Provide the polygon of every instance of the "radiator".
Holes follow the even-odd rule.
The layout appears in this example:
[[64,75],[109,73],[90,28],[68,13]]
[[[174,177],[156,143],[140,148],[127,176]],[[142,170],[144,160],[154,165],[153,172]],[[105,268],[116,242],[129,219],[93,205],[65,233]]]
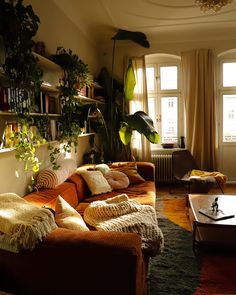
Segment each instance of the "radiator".
[[172,155],[171,153],[169,154],[152,154],[152,161],[155,165],[156,175],[156,181],[159,182],[171,182],[173,181],[172,170]]

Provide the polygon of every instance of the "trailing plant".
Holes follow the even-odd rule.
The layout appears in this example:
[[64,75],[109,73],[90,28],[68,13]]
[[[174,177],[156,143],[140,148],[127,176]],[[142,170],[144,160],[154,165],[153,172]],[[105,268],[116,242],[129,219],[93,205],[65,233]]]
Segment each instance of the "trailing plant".
[[82,88],[85,86],[90,84],[90,81],[88,75],[89,74],[88,65],[83,62],[78,56],[78,55],[73,53],[71,49],[66,50],[66,49],[62,47],[58,47],[55,55],[52,55],[52,60],[56,63],[61,66],[64,71],[64,76],[62,80],[61,81],[60,89],[64,96],[65,97],[69,97],[75,95],[77,95],[77,88],[79,82],[79,87]]
[[10,105],[11,109],[17,112],[27,112],[31,111],[35,108],[34,97],[39,92],[42,81],[42,72],[37,63],[37,58],[33,55],[32,50],[35,43],[32,38],[36,35],[38,29],[39,17],[34,12],[31,5],[25,6],[24,7],[23,0],[2,0],[0,3],[0,35],[2,36],[5,53],[5,61],[3,65],[4,71],[10,82],[11,94],[11,100]]
[[19,121],[20,127],[18,131],[13,131],[10,138],[14,143],[15,150],[16,154],[16,159],[17,159],[24,162],[24,171],[26,172],[30,170],[34,172],[38,171],[41,164],[41,163],[36,155],[36,147],[37,147],[46,142],[46,140],[41,137],[34,132],[30,123],[30,122],[29,118],[25,117],[21,117]]
[[52,164],[52,168],[53,170],[57,170],[61,167],[60,166],[57,162],[58,159],[60,155],[60,148],[54,147],[50,144],[49,143],[48,148],[50,152],[49,156],[50,160],[50,163]]
[[38,111],[35,102],[35,96],[39,93],[42,81],[42,72],[39,67],[38,62],[32,51],[35,44],[33,38],[36,34],[38,29],[38,25],[40,21],[38,16],[34,12],[31,5],[24,6],[23,0],[0,0],[0,35],[2,38],[5,56],[4,62],[2,66],[9,83],[10,89],[10,110],[16,112],[19,118],[19,130],[12,132],[11,139],[16,150],[16,158],[24,162],[24,170],[27,171],[31,169],[35,172],[39,170],[40,162],[36,155],[36,147],[45,142],[41,136],[36,134],[33,130],[34,121],[29,112]]
[[88,73],[89,73],[87,64],[86,64],[75,54],[71,50],[67,50],[62,47],[58,47],[55,55],[52,56],[52,60],[59,65],[60,65],[64,72],[63,77],[60,82],[60,95],[62,106],[62,114],[59,121],[60,123],[59,127],[60,137],[60,141],[63,142],[63,148],[65,152],[70,152],[73,145],[76,147],[78,143],[78,137],[81,133],[84,126],[84,123],[87,119],[89,111],[92,105],[90,104],[84,104],[80,103],[76,97],[78,93],[77,85],[79,80],[80,86],[81,87],[89,84]]

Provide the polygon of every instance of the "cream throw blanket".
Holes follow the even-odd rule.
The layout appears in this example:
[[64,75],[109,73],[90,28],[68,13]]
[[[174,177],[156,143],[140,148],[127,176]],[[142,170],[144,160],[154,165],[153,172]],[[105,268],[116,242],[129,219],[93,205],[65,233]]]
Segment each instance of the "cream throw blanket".
[[10,241],[11,244],[17,244],[19,248],[28,249],[32,250],[38,242],[42,240],[48,233],[57,227],[56,223],[55,223],[53,214],[48,209],[40,208],[27,202],[24,199],[13,193],[6,193],[4,194],[0,194],[0,232],[6,235],[10,239],[4,239],[4,241]]
[[140,234],[142,241],[142,249],[151,256],[154,256],[162,251],[164,242],[163,234],[158,226],[156,214],[154,208],[148,205],[142,205],[138,202],[132,199],[129,199],[126,194],[124,194],[102,201],[97,201],[93,202],[85,209],[84,216],[84,220],[90,225],[101,231],[134,232]]

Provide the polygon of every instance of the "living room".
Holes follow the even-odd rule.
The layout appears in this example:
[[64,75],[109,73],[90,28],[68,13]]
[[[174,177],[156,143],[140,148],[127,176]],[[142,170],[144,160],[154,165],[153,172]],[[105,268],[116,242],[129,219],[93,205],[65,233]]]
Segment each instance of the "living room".
[[[198,133],[195,138],[195,144],[190,147],[199,163],[204,163],[204,170],[216,169],[227,175],[229,183],[236,181],[234,127],[232,130],[229,141],[225,133],[224,124],[225,108],[229,100],[235,100],[234,96],[236,85],[223,88],[222,75],[225,63],[230,62],[234,67],[236,58],[234,29],[236,24],[234,19],[236,6],[235,2],[230,3],[218,11],[203,12],[192,0],[191,4],[187,0],[177,4],[172,1],[131,1],[122,1],[111,3],[105,0],[97,1],[88,0],[85,4],[80,1],[49,1],[26,0],[25,5],[31,5],[40,20],[38,31],[34,38],[35,42],[42,42],[45,46],[45,56],[49,56],[56,53],[57,47],[61,46],[74,52],[88,65],[89,73],[95,82],[102,68],[106,67],[116,80],[122,82],[128,58],[145,57],[146,67],[153,70],[153,77],[149,76],[148,87],[151,79],[161,80],[157,70],[164,66],[170,66],[177,67],[178,88],[176,92],[172,91],[163,93],[151,90],[148,94],[151,103],[154,93],[159,97],[178,97],[178,103],[176,109],[177,115],[175,133],[168,137],[161,133],[161,141],[157,144],[153,144],[149,147],[151,156],[142,158],[139,148],[134,147],[134,152],[137,160],[144,161],[152,159],[152,155],[171,153],[168,149],[164,149],[161,144],[171,142],[178,151],[181,137],[185,138],[184,146],[189,147],[191,134],[193,129]],[[189,113],[191,117],[193,110],[185,115],[183,80],[181,72],[181,59],[183,53],[197,51],[202,49],[213,50],[216,66],[216,94],[214,102],[216,110],[214,121],[202,118],[202,122],[206,122],[205,126],[195,125],[187,125]],[[0,193],[12,192],[22,196],[26,194],[29,183],[36,173],[30,171],[24,172],[23,163],[16,159],[14,149],[6,151],[0,151],[0,168],[1,186]],[[114,52],[114,42],[112,38],[119,29],[144,32],[151,47],[146,48],[130,40],[116,40]],[[72,150],[67,156],[75,160],[77,167],[84,163],[84,155],[91,151],[91,136],[79,136],[77,150]],[[161,119],[164,123],[164,115],[161,111],[161,104],[155,102],[151,107],[159,109],[149,113],[154,122],[157,129],[162,130]],[[40,171],[49,165],[49,152],[46,145],[42,145],[37,151],[37,156],[42,163]],[[202,129],[208,130],[202,136]],[[215,125],[212,133],[211,124]],[[233,102],[233,112],[235,109],[235,102]],[[134,107],[133,111],[141,110]],[[3,60],[2,50],[0,60]],[[202,152],[206,152],[205,157]]]

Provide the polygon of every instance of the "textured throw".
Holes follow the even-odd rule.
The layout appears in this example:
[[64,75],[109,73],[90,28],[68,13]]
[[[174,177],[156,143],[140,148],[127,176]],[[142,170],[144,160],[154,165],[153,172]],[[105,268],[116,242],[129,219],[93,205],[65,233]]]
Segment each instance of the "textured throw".
[[0,194],[0,231],[10,237],[9,240],[11,244],[15,244],[19,245],[22,249],[28,249],[32,250],[38,242],[42,240],[48,233],[57,227],[52,213],[47,209],[39,208],[29,203],[22,198],[17,195],[13,193],[7,193],[3,194]]
[[216,171],[214,172],[210,172],[199,170],[194,169],[194,170],[191,171],[190,176],[191,177],[207,177],[205,178],[211,177],[215,178],[216,181],[221,185],[225,185],[225,184],[227,180],[227,176],[221,173]]
[[134,232],[140,234],[142,241],[142,248],[149,256],[154,256],[162,251],[164,243],[163,235],[158,225],[155,209],[148,205],[142,205],[138,202],[132,199],[129,199],[126,194],[121,194],[121,195],[110,198],[104,201],[96,201],[91,203],[86,209],[84,213],[84,220],[90,225],[101,231]]

